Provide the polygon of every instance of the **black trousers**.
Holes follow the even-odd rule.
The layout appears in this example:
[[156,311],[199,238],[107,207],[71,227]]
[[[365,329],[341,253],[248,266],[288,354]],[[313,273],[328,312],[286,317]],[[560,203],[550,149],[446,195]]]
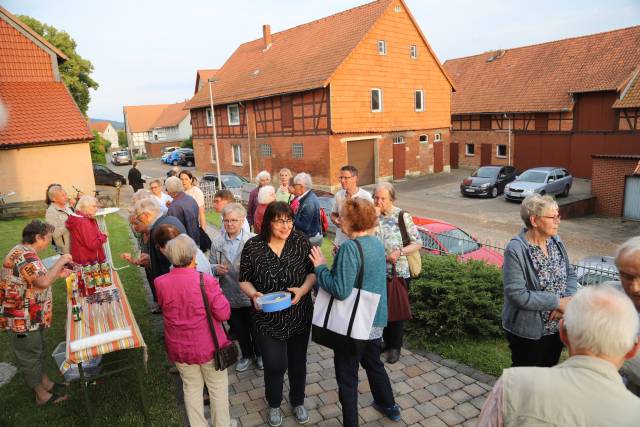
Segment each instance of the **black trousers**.
[[339,392],[339,399],[342,406],[343,416],[343,425],[347,427],[358,426],[358,376],[359,364],[365,369],[374,401],[386,409],[396,404],[388,375],[380,358],[381,340],[377,339],[369,341],[362,354],[351,354],[334,351],[334,363]]
[[[388,322],[386,326],[383,331],[383,338],[385,350],[396,349],[401,349],[403,344],[404,330],[404,321],[396,321],[394,322]],[[407,286],[407,290],[409,289],[411,278],[404,278]]]
[[279,340],[257,332],[258,343],[262,354],[264,366],[265,396],[270,408],[277,408],[281,406],[285,371],[287,372],[289,381],[289,401],[293,407],[304,405],[306,378],[307,351],[310,329],[303,333],[292,337],[287,340]]
[[231,308],[231,315],[229,320],[229,324],[239,343],[242,355],[242,358],[249,359],[261,355],[260,349],[256,339],[256,335],[253,322],[251,318],[252,307],[243,307],[239,308]]
[[526,366],[547,367],[551,367],[557,365],[564,345],[560,339],[559,333],[544,336],[537,340],[520,337],[507,331],[507,337],[511,351],[512,367]]

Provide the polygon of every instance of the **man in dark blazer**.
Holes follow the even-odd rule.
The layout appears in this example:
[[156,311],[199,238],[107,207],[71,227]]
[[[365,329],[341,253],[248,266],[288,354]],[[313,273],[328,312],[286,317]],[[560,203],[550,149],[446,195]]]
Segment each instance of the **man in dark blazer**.
[[142,178],[141,172],[137,168],[138,161],[132,163],[132,167],[128,173],[128,183],[132,186],[134,193],[143,188],[146,181]]
[[200,246],[200,234],[199,217],[200,211],[197,203],[194,198],[184,192],[184,188],[179,178],[175,177],[170,177],[165,182],[165,187],[167,192],[173,199],[167,211],[167,215],[175,217],[183,224],[187,234]]

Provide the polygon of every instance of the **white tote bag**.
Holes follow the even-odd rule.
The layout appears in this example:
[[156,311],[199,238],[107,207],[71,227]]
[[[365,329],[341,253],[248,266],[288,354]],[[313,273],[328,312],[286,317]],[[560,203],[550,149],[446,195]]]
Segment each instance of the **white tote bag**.
[[361,259],[361,263],[355,286],[347,299],[339,300],[321,288],[316,298],[312,321],[312,338],[314,342],[333,349],[352,353],[357,352],[364,346],[369,339],[373,323],[380,299],[380,295],[362,289],[364,258],[360,244],[356,239],[356,243]]

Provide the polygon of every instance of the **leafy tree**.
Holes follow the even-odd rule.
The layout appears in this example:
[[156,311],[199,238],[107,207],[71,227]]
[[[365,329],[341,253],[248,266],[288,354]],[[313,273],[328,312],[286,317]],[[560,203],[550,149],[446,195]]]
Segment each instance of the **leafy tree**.
[[128,144],[126,132],[123,130],[119,130],[117,131],[118,135],[118,143],[119,147],[124,148],[128,148]]
[[90,143],[90,150],[92,161],[95,163],[106,164],[106,157],[105,153],[109,150],[111,143],[103,138],[97,131],[93,131],[94,139]]
[[80,110],[86,115],[90,100],[89,88],[97,89],[99,85],[90,76],[94,69],[91,62],[81,57],[76,51],[77,44],[73,38],[65,31],[59,30],[52,26],[43,23],[31,17],[24,15],[18,15],[19,19],[52,44],[63,52],[70,59],[59,65],[59,69],[62,80],[69,90]]
[[182,142],[180,145],[181,148],[192,148],[193,150],[193,144],[192,137],[190,137],[186,140],[182,141]]

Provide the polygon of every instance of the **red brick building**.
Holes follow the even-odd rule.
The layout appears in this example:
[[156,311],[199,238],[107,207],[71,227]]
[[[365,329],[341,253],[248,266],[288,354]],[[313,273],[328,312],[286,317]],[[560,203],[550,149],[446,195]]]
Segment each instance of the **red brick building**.
[[[221,169],[249,176],[262,169],[275,172],[283,167],[310,173],[318,186],[337,189],[339,167],[347,163],[355,164],[360,170],[360,182],[365,184],[449,169],[450,98],[453,86],[403,0],[379,0],[325,18],[272,34],[268,25],[263,27],[263,38],[242,44],[215,75],[216,82],[211,84]],[[191,112],[196,165],[200,170],[215,171],[209,84],[205,83],[187,105]]]
[[596,212],[608,216],[621,216],[629,219],[640,220],[640,155],[593,155],[592,193],[596,198]]
[[640,136],[638,72],[640,68],[640,26],[513,49],[502,50],[446,61],[444,67],[454,81],[457,89],[452,98],[451,164],[472,167],[488,164],[513,164],[520,170],[532,167],[549,165],[566,167],[576,176],[586,178],[592,177],[591,158],[592,154],[640,154]]

